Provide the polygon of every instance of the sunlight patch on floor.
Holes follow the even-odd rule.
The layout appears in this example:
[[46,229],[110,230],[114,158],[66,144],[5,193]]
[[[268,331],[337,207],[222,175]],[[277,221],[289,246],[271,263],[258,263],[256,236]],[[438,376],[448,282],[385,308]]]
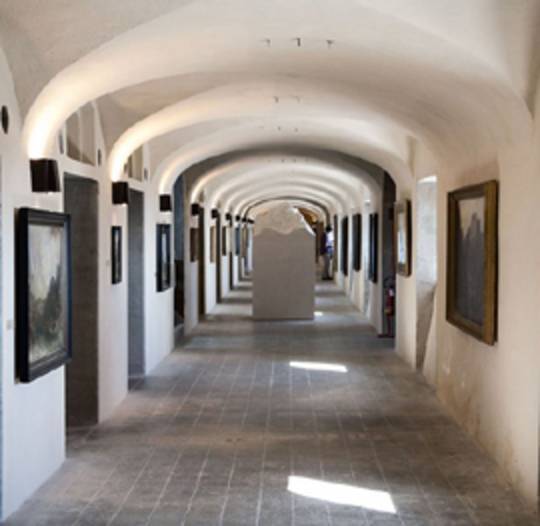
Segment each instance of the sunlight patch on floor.
[[304,477],[294,476],[289,476],[288,483],[288,491],[297,495],[316,499],[332,503],[365,508],[370,510],[395,514],[397,511],[390,494],[387,492],[367,489],[344,484],[334,483]]
[[308,362],[292,361],[289,363],[290,367],[295,368],[316,371],[323,371],[334,372],[347,373],[348,371],[347,367],[343,365],[339,364],[324,363],[318,362]]

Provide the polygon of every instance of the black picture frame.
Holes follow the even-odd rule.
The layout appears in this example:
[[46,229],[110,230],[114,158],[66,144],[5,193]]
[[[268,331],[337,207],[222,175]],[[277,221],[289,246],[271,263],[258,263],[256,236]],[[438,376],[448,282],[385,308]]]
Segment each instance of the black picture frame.
[[362,265],[362,216],[359,212],[353,216],[353,269],[357,272],[361,271]]
[[165,291],[171,287],[171,224],[157,224],[156,233],[156,261],[157,267],[156,278],[156,287],[158,292]]
[[72,273],[70,216],[65,214],[27,208],[23,208],[18,211],[16,220],[16,375],[20,382],[28,383],[68,363],[72,356]]
[[348,241],[349,237],[349,220],[348,216],[342,217],[341,232],[341,267],[342,273],[346,276],[348,276],[349,264],[349,245]]
[[235,248],[234,246],[235,251],[235,255],[240,256],[241,250],[241,234],[240,227],[236,225],[235,230]]
[[338,263],[338,257],[340,245],[339,238],[339,217],[336,215],[334,215],[333,220],[334,227],[333,231],[334,235],[334,244],[333,267],[333,272],[339,272]]
[[222,256],[226,256],[227,254],[227,243],[228,233],[227,228],[226,226],[222,226],[222,243],[221,241]]
[[377,283],[378,279],[378,213],[371,213],[369,216],[369,259],[368,278],[372,283]]
[[111,282],[113,285],[121,283],[123,270],[122,265],[122,230],[121,226],[111,226]]

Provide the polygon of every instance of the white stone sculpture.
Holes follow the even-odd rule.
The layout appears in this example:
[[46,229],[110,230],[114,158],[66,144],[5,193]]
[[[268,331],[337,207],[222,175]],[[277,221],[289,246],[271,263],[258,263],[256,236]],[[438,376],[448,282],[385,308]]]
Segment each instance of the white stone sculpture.
[[315,262],[315,236],[311,228],[298,210],[287,204],[279,204],[256,216],[253,245],[253,311],[255,319],[266,320],[301,319],[314,319],[314,295],[316,271]]

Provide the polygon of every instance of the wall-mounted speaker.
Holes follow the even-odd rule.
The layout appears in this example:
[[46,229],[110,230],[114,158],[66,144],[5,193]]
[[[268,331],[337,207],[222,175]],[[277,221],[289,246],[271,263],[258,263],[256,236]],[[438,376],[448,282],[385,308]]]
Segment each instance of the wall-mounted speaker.
[[200,209],[200,205],[197,203],[192,203],[191,206],[191,215],[193,216],[197,216],[199,213]]
[[171,195],[169,194],[161,194],[159,197],[159,203],[160,211],[164,212],[168,212],[172,211],[172,202]]
[[44,159],[38,159],[30,160],[31,182],[32,192],[61,192],[59,173],[57,161],[53,159]]
[[129,184],[125,181],[112,182],[112,202],[116,205],[129,204]]

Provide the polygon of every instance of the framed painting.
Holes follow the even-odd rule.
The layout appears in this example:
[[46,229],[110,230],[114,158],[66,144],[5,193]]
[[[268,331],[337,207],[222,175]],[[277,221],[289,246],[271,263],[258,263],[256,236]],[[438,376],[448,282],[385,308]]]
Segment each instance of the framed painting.
[[369,260],[368,277],[371,282],[377,283],[378,277],[378,213],[373,213],[369,215]]
[[217,237],[216,226],[211,226],[210,231],[210,262],[212,263],[216,263],[217,239]]
[[357,272],[361,270],[362,264],[362,215],[358,213],[353,216],[353,269]]
[[112,284],[119,284],[122,280],[122,230],[120,226],[113,226],[111,229],[111,257],[112,279]]
[[493,345],[496,341],[498,242],[498,181],[490,181],[485,183],[460,189],[448,194],[448,235],[447,258],[447,320],[464,331],[489,345]]
[[199,235],[198,228],[190,228],[190,261],[195,263],[198,259],[199,245]]
[[249,231],[247,226],[245,225],[244,224],[241,230],[241,255],[243,258],[247,258],[247,256],[249,245]]
[[228,236],[227,232],[227,228],[228,227],[224,226],[222,228],[222,244],[221,242],[222,255],[225,256],[227,255],[227,240]]
[[334,250],[332,260],[333,258],[333,269],[337,272],[339,271],[338,264],[338,257],[339,253],[338,251],[340,247],[339,242],[339,219],[337,215],[334,215],[333,220],[334,229],[333,230]]
[[411,263],[412,238],[411,231],[411,204],[409,200],[403,200],[394,204],[394,230],[395,258],[396,272],[401,275],[407,277],[411,275],[412,266]]
[[349,256],[349,244],[348,240],[349,236],[349,220],[348,216],[341,219],[341,267],[342,273],[346,276],[348,276]]
[[234,231],[235,245],[235,255],[240,256],[241,250],[241,231],[239,226],[237,226]]
[[171,226],[168,224],[157,224],[157,240],[156,247],[157,269],[156,278],[157,276],[157,291],[159,292],[167,290],[171,285]]
[[65,214],[22,208],[18,212],[16,239],[16,360],[17,374],[20,382],[30,382],[65,364],[70,360],[72,351],[71,338],[71,258],[70,217]]

